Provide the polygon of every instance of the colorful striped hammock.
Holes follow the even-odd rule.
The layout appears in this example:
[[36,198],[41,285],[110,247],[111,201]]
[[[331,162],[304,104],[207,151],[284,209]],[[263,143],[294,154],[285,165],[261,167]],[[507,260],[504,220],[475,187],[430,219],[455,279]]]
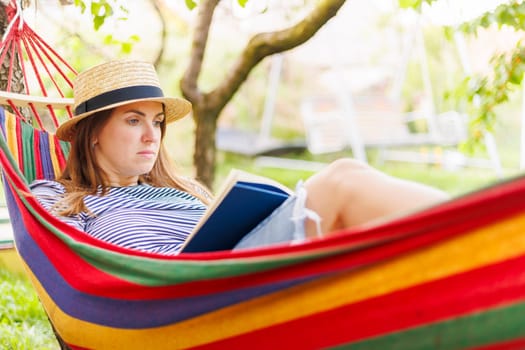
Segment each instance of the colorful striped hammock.
[[[35,179],[53,179],[62,169],[70,146],[45,131],[37,130],[22,121],[23,116],[15,107],[24,106],[35,112],[38,106],[46,109],[54,125],[59,124],[54,105],[71,117],[70,106],[54,77],[59,76],[70,86],[69,74],[75,71],[23,22],[19,1],[11,0],[6,9],[10,24],[0,47],[0,61],[11,67],[21,63],[27,96],[1,92],[0,101],[14,109],[16,117],[0,108],[0,167],[17,250],[51,321],[63,341],[72,349],[171,349],[186,348],[227,349],[266,349],[270,348],[307,349],[330,348],[371,349],[523,349],[525,342],[525,178],[512,179],[432,208],[385,223],[345,231],[336,236],[303,244],[232,252],[185,254],[173,257],[143,253],[107,244],[69,226],[46,212],[30,194],[28,184]],[[53,100],[39,71],[46,72],[57,93]],[[34,73],[42,97],[29,90],[29,73]],[[36,124],[43,128],[43,123],[34,112]],[[25,59],[31,63],[30,68],[24,68]],[[13,73],[10,68],[9,83]]]
[[45,211],[29,193],[28,183],[37,178],[54,178],[63,165],[69,147],[47,132],[37,130],[2,109],[0,116],[2,133],[0,161],[16,246],[50,320],[63,340],[73,349],[175,349],[182,348],[237,349],[300,348],[399,349],[517,349],[525,346],[525,178],[516,178],[453,200],[438,206],[378,225],[347,230],[339,235],[303,244],[230,252],[187,254],[170,257],[127,250],[95,239],[67,225]]

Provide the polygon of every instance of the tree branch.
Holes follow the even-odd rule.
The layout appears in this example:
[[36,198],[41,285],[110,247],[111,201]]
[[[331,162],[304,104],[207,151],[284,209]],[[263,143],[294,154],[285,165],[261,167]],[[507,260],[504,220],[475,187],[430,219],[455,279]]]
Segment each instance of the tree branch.
[[165,45],[167,37],[167,27],[166,20],[163,15],[163,11],[162,7],[163,3],[159,0],[153,0],[152,3],[158,17],[159,17],[162,28],[161,31],[161,39],[160,43],[161,43],[159,50],[156,57],[154,61],[154,66],[158,68],[161,62],[164,53]]
[[293,26],[283,30],[267,33],[261,33],[254,36],[249,42],[237,61],[235,63],[229,73],[219,86],[204,96],[208,100],[211,105],[220,109],[227,103],[247,78],[251,70],[264,58],[270,55],[288,50],[296,47],[307,41],[327,22],[334,17],[345,2],[345,0],[321,0],[311,12],[302,20]]
[[195,104],[203,97],[197,85],[198,78],[201,71],[210,27],[214,11],[220,0],[206,0],[199,3],[198,10],[198,14],[196,27],[194,31],[195,34],[193,39],[189,64],[181,81],[181,90],[184,96]]

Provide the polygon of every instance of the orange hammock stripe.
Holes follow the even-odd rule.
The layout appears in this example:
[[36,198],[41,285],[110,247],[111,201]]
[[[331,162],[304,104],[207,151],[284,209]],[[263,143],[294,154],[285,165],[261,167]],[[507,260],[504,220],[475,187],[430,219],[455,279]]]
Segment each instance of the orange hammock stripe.
[[[154,328],[147,330],[135,330],[135,335],[129,336],[129,331],[97,326],[70,317],[62,312],[47,298],[44,302],[47,311],[52,311],[56,326],[73,330],[79,327],[92,330],[100,338],[106,333],[110,336],[124,339],[118,346],[129,347],[143,333],[150,333],[150,339],[158,337],[160,332],[164,330],[173,335],[184,334],[183,339],[178,339],[171,345],[184,347],[205,344],[293,320],[386,295],[402,290],[491,264],[506,260],[512,257],[525,255],[525,237],[521,233],[520,227],[525,226],[525,216],[519,216],[510,220],[474,232],[465,237],[460,237],[420,252],[412,253],[398,259],[358,271],[350,272],[340,276],[328,278],[233,306],[171,326]],[[76,332],[72,332],[69,338],[63,335],[70,344],[85,344],[75,337]],[[495,235],[504,242],[504,246],[490,247],[489,243],[493,241]],[[160,346],[165,339],[156,344],[152,339],[152,346]],[[97,343],[89,346],[96,349]],[[221,320],[229,320],[222,324]]]
[[19,155],[18,138],[19,140],[17,129],[17,119],[13,117],[14,118],[6,118],[5,124],[6,132],[6,140],[9,148],[13,157],[17,164],[21,164],[21,160]]
[[54,135],[50,134],[48,134],[49,153],[52,164],[53,172],[56,174],[60,174],[63,167],[59,161],[57,154],[57,149],[55,143],[55,139]]

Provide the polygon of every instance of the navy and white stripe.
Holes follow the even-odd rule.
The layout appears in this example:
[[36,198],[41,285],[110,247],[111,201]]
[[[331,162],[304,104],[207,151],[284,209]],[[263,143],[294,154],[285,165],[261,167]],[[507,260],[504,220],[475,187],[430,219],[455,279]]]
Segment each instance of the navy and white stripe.
[[[162,188],[145,185],[124,187],[112,187],[106,196],[97,196],[89,195],[85,197],[84,202],[90,213],[82,212],[77,215],[68,217],[59,217],[65,222],[101,240],[124,247],[150,252],[166,254],[177,254],[186,239],[204,213],[206,206],[195,197],[185,192],[172,188]],[[53,181],[39,180],[31,184],[31,189],[41,204],[47,209],[52,211],[53,207],[64,194],[65,190],[61,184]]]

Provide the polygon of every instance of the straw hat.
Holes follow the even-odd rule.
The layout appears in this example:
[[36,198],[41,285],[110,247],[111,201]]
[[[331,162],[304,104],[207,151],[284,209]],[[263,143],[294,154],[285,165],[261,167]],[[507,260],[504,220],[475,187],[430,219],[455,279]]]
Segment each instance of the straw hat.
[[181,98],[164,97],[156,71],[150,63],[138,61],[122,60],[115,60],[93,67],[79,74],[76,78],[73,85],[74,101],[74,117],[61,125],[56,131],[56,135],[60,140],[71,141],[74,137],[76,124],[81,120],[97,112],[117,107],[121,105],[142,101],[158,101],[164,103],[166,123],[170,123],[187,115],[191,110],[191,103]]

